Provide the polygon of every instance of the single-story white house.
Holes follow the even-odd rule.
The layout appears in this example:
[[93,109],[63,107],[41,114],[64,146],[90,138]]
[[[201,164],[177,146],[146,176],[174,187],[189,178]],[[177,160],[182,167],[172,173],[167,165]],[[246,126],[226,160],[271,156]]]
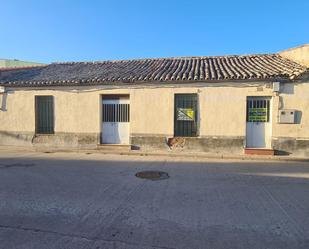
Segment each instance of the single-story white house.
[[242,153],[279,152],[309,156],[309,44],[277,53],[269,54],[188,57],[89,62],[56,63],[28,68],[0,69],[0,145],[29,146],[45,146],[61,148],[96,148],[102,144],[120,144],[129,145],[136,149],[145,150],[159,149],[164,150],[181,146],[181,150],[192,151]]

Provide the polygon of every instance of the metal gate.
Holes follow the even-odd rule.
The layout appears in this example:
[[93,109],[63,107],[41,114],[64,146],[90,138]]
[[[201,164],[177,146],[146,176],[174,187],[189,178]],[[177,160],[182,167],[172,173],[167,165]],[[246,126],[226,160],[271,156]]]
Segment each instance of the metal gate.
[[247,102],[247,114],[246,137],[246,148],[271,148],[271,125],[270,118],[271,120],[270,109],[270,98],[266,97],[248,97]]
[[197,94],[177,94],[176,93],[175,98],[174,123],[174,136],[188,137],[192,137],[197,136],[197,114],[198,116],[197,109]]
[[130,111],[129,98],[119,98],[117,99],[103,99],[102,112],[102,143],[107,144],[129,144],[129,133]]

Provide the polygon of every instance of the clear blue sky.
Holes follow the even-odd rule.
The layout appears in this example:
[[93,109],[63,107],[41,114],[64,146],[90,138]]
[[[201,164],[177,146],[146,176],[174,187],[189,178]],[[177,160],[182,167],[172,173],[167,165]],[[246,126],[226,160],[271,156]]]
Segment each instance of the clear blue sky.
[[42,62],[65,61],[91,61],[95,60],[182,56],[263,53],[274,52],[309,42],[309,0],[193,0],[189,1],[173,0],[134,0],[130,1],[110,0],[66,0],[29,0],[25,1],[9,0],[0,0],[0,58],[12,58]]

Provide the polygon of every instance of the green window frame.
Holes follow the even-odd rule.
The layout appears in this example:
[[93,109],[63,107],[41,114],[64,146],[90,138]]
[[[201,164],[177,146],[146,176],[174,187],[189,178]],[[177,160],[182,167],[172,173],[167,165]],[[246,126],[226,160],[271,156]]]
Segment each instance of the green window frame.
[[54,100],[53,96],[35,96],[35,116],[36,134],[54,134]]

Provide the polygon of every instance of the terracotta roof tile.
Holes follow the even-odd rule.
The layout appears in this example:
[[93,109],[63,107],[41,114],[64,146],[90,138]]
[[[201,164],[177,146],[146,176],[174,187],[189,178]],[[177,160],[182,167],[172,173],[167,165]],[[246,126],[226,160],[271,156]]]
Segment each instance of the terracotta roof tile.
[[293,79],[306,71],[306,68],[290,60],[284,58],[277,54],[264,54],[260,55],[252,55],[200,57],[189,57],[150,59],[127,60],[94,62],[77,62],[55,63],[45,66],[26,68],[21,68],[7,69],[5,73],[0,73],[0,84],[11,86],[77,85],[89,85],[127,83],[174,82],[216,81],[265,79],[286,78]]

